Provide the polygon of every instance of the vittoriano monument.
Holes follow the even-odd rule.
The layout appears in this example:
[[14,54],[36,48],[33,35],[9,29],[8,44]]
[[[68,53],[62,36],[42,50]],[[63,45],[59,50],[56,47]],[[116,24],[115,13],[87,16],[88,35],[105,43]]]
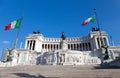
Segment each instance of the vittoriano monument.
[[[89,32],[87,36],[69,37],[66,37],[65,33],[63,31],[60,38],[54,38],[46,37],[39,31],[35,31],[31,34],[28,34],[26,37],[25,44],[24,48],[16,48],[16,49],[12,51],[12,49],[7,49],[7,48],[3,51],[2,62],[4,62],[2,66],[7,66],[24,65],[85,65],[102,64],[100,63],[111,61],[119,57],[120,53],[120,47],[118,46],[112,46],[109,44],[108,35],[105,31],[101,31],[98,30],[100,29],[93,29],[92,27],[92,31]],[[107,45],[107,48],[103,48],[102,45]],[[100,32],[101,32],[101,36],[100,33]],[[101,42],[102,39],[102,44]],[[12,56],[11,54],[12,52]],[[10,53],[10,57],[9,55]]]

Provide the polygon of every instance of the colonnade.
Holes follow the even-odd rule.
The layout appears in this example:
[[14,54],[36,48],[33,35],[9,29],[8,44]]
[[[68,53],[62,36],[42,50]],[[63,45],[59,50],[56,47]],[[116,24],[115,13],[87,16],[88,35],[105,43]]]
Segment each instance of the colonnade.
[[[91,50],[91,46],[90,42],[85,42],[87,43],[69,43],[68,45],[68,49],[72,50],[83,51],[87,51]],[[60,49],[60,44],[49,44],[45,43],[47,44],[42,44],[42,50],[53,51],[51,50],[56,50]]]
[[48,50],[49,51],[56,50],[60,49],[60,44],[42,44],[42,50]]
[[[68,49],[71,50],[84,51],[88,51],[92,50],[91,43],[92,42],[77,42],[75,43],[68,43],[67,46],[68,44]],[[60,49],[60,43],[43,43],[42,46],[42,50],[48,51],[52,51]],[[36,40],[35,42],[35,40],[27,40],[27,44],[26,48],[30,50],[35,50]],[[98,47],[99,49],[101,46],[101,40],[98,36],[96,39],[97,44],[96,44]],[[105,45],[109,45],[106,43],[108,43],[106,38],[102,38],[102,44]],[[36,46],[36,47],[40,47],[38,46]]]
[[68,44],[68,49],[73,50],[83,51],[87,51],[91,50],[91,46],[90,42],[87,42],[83,43],[78,43]]
[[36,41],[34,40],[27,40],[27,47],[26,48],[30,50],[35,50]]
[[99,48],[102,46],[106,45],[107,47],[108,43],[106,38],[102,38],[98,37],[96,38],[98,47]]

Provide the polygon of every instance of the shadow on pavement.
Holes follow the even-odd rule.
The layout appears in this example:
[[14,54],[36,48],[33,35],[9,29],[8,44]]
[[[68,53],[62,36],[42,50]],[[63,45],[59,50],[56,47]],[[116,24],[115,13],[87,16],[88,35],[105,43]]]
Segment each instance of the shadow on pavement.
[[59,78],[57,77],[46,77],[42,75],[37,75],[39,76],[33,75],[31,75],[27,73],[11,73],[19,77],[24,78]]
[[97,65],[99,66],[94,66],[94,69],[120,69],[120,67],[111,66],[101,65]]

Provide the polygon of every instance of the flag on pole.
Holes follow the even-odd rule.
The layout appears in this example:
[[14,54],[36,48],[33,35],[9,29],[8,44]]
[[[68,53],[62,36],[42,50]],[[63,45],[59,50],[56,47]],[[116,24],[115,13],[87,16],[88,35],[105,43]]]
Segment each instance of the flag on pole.
[[20,26],[22,19],[17,19],[19,20],[16,20],[10,23],[6,26],[5,25],[5,30],[15,29],[16,28],[20,28]]
[[84,26],[90,22],[94,22],[95,15],[92,16],[85,20],[82,24],[82,26]]

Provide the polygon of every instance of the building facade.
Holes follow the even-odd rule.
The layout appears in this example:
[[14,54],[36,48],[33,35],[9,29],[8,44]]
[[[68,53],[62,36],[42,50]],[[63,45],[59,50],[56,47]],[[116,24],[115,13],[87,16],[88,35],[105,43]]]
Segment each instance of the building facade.
[[[88,36],[80,37],[66,38],[65,43],[66,41],[66,45],[68,49],[68,50],[83,51],[90,51],[95,49],[99,49],[101,45],[101,40],[102,38],[103,45],[108,45],[109,47],[108,38],[106,32],[101,32],[101,37],[99,31],[93,31],[91,32],[90,32]],[[32,51],[33,50],[39,52],[53,51],[61,49],[61,44],[60,46],[62,39],[63,38],[47,38],[45,37],[41,34],[31,34],[27,36],[26,39],[25,49],[28,49]]]
[[[101,61],[103,61],[103,57],[105,54],[101,48],[103,46],[108,46],[108,48],[107,48],[110,59],[114,59],[119,56],[120,51],[120,47],[118,46],[110,46],[109,44],[108,37],[107,33],[103,31],[101,32],[98,30],[93,30],[87,35],[89,36],[78,37],[74,37],[68,38],[70,37],[65,37],[65,35],[63,32],[61,38],[49,38],[45,37],[40,33],[34,32],[33,34],[29,34],[26,38],[25,45],[25,47],[21,49],[16,49],[12,50],[12,60],[9,65],[11,64],[12,65],[81,65],[101,64]],[[6,49],[3,54],[4,54],[3,57],[2,61],[7,61],[7,57],[9,56],[9,51],[10,50]]]

